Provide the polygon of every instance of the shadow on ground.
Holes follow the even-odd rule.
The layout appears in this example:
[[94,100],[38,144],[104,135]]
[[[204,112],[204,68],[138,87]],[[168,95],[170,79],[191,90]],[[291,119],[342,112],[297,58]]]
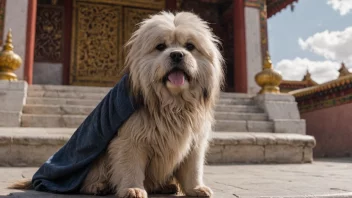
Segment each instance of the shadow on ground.
[[[77,198],[102,198],[114,198],[116,197],[112,195],[104,196],[82,195],[76,194],[57,194],[41,192],[30,190],[26,191],[14,192],[12,192],[5,196],[0,196],[2,198],[2,197],[15,198],[70,198],[68,197]],[[151,195],[148,197],[153,198],[188,198],[185,196],[165,195]]]

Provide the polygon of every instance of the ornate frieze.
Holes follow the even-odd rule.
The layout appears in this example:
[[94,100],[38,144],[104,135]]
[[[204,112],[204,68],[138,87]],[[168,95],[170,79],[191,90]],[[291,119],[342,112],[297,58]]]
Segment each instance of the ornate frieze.
[[156,9],[161,10],[165,8],[165,0],[84,0],[85,2],[100,3],[113,4],[111,5],[127,6],[134,7],[145,8]]
[[111,85],[119,80],[121,70],[123,65],[121,53],[122,47],[121,43],[122,39],[122,8],[121,6],[96,3],[78,2],[77,1],[74,6],[72,41],[71,67],[70,70],[70,84],[85,85],[94,85],[98,86]]
[[[157,9],[150,9],[145,7],[158,4],[160,6],[161,1],[156,0],[124,1],[94,0],[96,1],[86,0],[74,0],[71,52],[70,77],[70,84],[78,85],[105,86],[113,86],[121,77],[124,64],[124,55],[123,46],[131,36],[132,32],[136,30],[136,25],[150,15],[160,11]],[[149,5],[140,6],[141,1]]]
[[299,107],[300,113],[331,107],[344,104],[351,103],[352,101],[352,75],[348,75],[339,78],[335,80],[327,82],[326,83],[307,88],[293,91],[289,92],[291,94],[295,97]]
[[260,8],[261,4],[261,2],[264,0],[245,0],[245,6],[249,7]]
[[37,15],[36,30],[35,45],[34,60],[37,62],[54,62],[54,63],[62,61],[62,57],[64,26],[63,24],[64,20],[64,10],[63,6],[55,5],[43,5],[39,4],[37,7]]
[[124,10],[124,43],[128,42],[127,41],[135,30],[136,30],[137,26],[135,25],[137,24],[150,15],[157,13],[159,11],[146,9],[140,8],[126,7],[122,10]]

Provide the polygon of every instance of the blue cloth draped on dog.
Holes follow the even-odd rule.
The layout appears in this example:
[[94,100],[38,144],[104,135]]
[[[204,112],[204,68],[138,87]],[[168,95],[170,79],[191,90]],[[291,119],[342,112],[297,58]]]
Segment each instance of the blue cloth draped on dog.
[[139,102],[134,100],[128,86],[128,76],[126,73],[122,78],[108,93],[77,129],[65,145],[45,162],[34,175],[32,179],[32,184],[35,190],[42,191],[46,191],[56,193],[73,193],[78,192],[80,186],[87,175],[92,163],[107,147],[109,143],[116,134],[119,128],[138,107]]

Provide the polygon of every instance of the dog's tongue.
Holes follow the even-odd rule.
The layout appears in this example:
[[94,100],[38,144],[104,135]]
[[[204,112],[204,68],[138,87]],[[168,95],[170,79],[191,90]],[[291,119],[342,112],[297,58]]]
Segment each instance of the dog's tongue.
[[171,72],[168,76],[168,80],[173,84],[177,86],[179,86],[183,85],[185,81],[185,77],[183,72],[181,71],[175,71]]

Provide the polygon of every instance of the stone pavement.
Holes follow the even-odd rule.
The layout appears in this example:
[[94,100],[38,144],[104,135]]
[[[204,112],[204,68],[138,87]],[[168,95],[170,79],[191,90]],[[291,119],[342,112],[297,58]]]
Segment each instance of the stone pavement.
[[[321,197],[328,198],[337,197],[352,198],[352,158],[342,158],[338,159],[325,159],[315,160],[313,164],[267,165],[263,164],[259,165],[220,165],[206,166],[205,171],[205,183],[215,191],[214,198],[239,198],[262,197]],[[5,189],[9,183],[23,177],[31,177],[37,168],[28,168],[0,167],[0,197],[36,198],[49,197],[54,198],[71,197],[82,198],[95,197],[93,196],[74,196],[70,195],[66,196],[30,191],[18,191]]]

